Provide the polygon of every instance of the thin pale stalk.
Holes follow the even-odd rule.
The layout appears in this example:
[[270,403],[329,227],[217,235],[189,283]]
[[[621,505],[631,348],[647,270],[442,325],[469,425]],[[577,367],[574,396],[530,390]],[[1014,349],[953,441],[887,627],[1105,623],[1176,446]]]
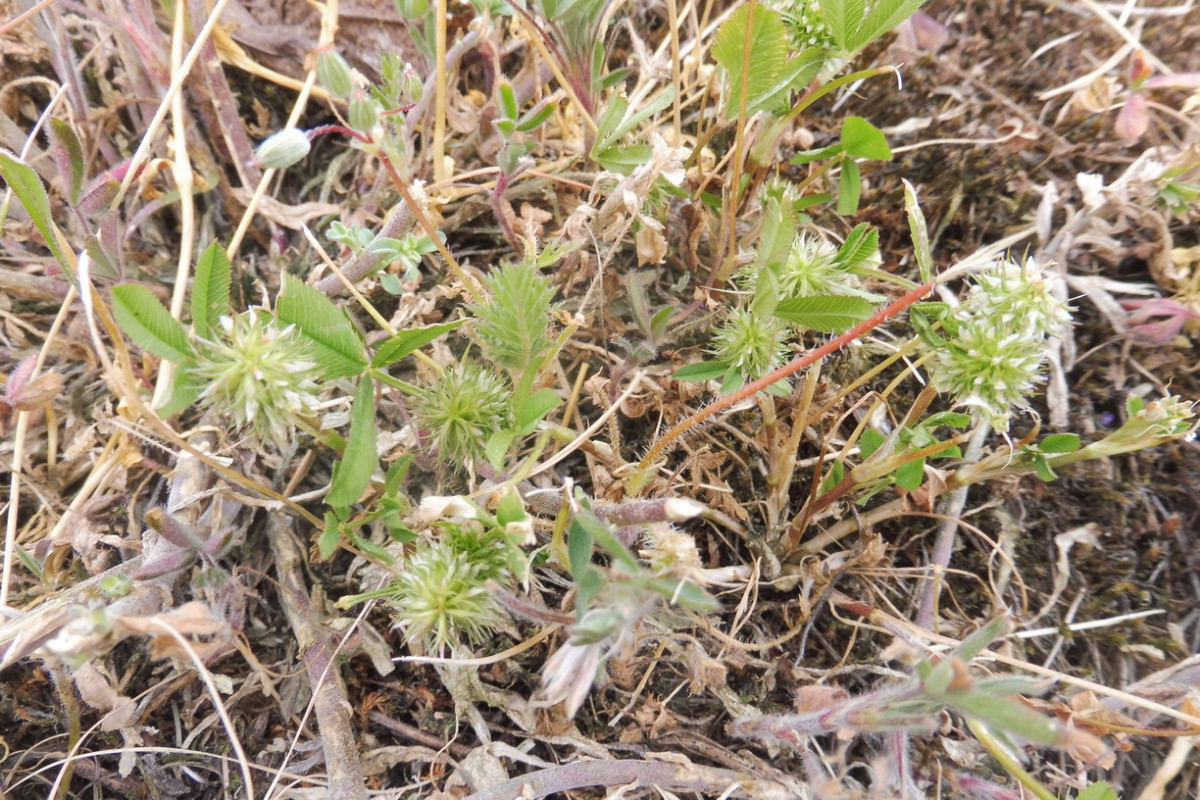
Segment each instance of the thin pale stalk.
[[447,75],[449,68],[446,63],[447,41],[447,0],[436,0],[435,9],[435,66],[436,74],[433,140],[432,144],[434,177],[439,184],[448,178],[445,160],[445,137],[447,113],[448,83]]
[[[960,519],[968,497],[969,485],[963,485],[955,489],[945,498],[941,512],[945,516],[939,528],[930,562],[933,572],[926,584],[916,620],[921,627],[934,629],[937,605],[942,585],[942,575],[949,564]],[[972,462],[979,458],[990,427],[984,422],[977,420],[963,456],[965,461]]]
[[1057,800],[1057,796],[1040,783],[1027,771],[1020,764],[984,724],[968,717],[966,722],[973,735],[1002,767],[1024,787],[1041,800]]

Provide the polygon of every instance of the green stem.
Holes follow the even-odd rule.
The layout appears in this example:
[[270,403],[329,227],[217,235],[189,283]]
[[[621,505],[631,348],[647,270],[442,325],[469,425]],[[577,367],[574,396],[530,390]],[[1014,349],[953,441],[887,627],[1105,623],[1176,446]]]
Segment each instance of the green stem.
[[381,383],[383,383],[404,393],[411,396],[419,393],[419,388],[411,384],[396,378],[377,368],[367,368],[365,375]]
[[833,80],[801,98],[793,108],[783,118],[785,122],[790,122],[817,100],[829,93],[859,80],[865,79],[888,73],[897,72],[893,66],[886,66],[861,70]]
[[972,733],[996,761],[1024,787],[1041,800],[1059,800],[1057,796],[1045,787],[1023,768],[1005,747],[984,724],[971,718],[967,718],[967,724]]

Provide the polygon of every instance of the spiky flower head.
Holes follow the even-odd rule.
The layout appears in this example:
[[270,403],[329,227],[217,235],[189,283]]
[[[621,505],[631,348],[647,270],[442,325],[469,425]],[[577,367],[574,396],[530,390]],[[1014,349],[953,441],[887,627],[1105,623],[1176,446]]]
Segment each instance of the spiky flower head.
[[443,458],[465,460],[481,456],[488,440],[493,433],[509,426],[512,420],[510,393],[506,380],[493,371],[470,361],[462,361],[446,369],[432,386],[420,390],[415,403],[415,415],[419,426],[428,435],[435,450]]
[[792,49],[803,50],[814,48],[834,49],[836,45],[832,34],[822,15],[820,0],[777,0],[773,5],[781,14],[787,31]]
[[[801,297],[806,296],[860,294],[861,279],[849,270],[855,266],[839,263],[837,247],[819,237],[803,233],[796,236],[786,257],[780,266],[778,276],[780,297]],[[757,261],[741,269],[737,276],[738,283],[746,289],[756,289],[763,266]]]
[[486,587],[488,577],[463,553],[457,552],[447,542],[436,542],[418,549],[407,563],[399,579],[392,585],[388,603],[397,610],[407,639],[411,642],[420,642],[429,650],[440,651],[465,639],[472,643],[479,643],[491,632],[499,619],[499,612]]
[[996,431],[1007,430],[1013,408],[1029,408],[1028,395],[1043,379],[1042,368],[1048,356],[1048,343],[1071,319],[1068,306],[1054,295],[1040,266],[1031,258],[1022,265],[1007,259],[998,262],[989,270],[977,276],[962,306],[945,321],[946,344],[938,349],[933,362],[932,373],[935,384],[955,397],[958,404],[976,408]]
[[714,336],[712,352],[718,361],[729,365],[745,376],[755,379],[764,375],[781,365],[786,352],[787,325],[774,318],[762,319],[748,309],[737,309],[730,314],[717,330]]
[[195,362],[187,369],[191,376],[206,386],[200,398],[202,404],[231,419],[238,428],[251,427],[260,438],[268,438],[281,447],[286,444],[297,417],[313,413],[316,407],[318,386],[311,376],[316,365],[304,340],[290,326],[282,327],[273,316],[263,309],[253,309],[233,317],[222,316],[220,320],[220,334],[215,341],[198,341]]

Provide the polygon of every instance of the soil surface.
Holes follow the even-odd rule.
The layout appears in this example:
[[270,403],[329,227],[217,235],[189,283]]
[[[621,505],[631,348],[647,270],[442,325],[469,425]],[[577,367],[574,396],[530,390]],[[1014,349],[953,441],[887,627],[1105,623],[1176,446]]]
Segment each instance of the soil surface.
[[[960,711],[935,709],[899,733],[871,721],[920,662],[1007,611],[1010,635],[973,672],[1048,679],[1022,702],[1103,743],[1098,752],[1017,742],[1028,771],[1061,798],[1107,780],[1121,798],[1184,800],[1200,793],[1199,729],[1097,689],[1123,690],[1196,719],[1200,708],[1200,445],[1181,436],[1150,449],[1061,468],[1053,482],[1019,471],[970,487],[932,630],[916,628],[944,506],[931,488],[827,505],[781,545],[833,459],[903,363],[860,386],[852,382],[911,331],[898,321],[826,361],[816,382],[768,402],[747,401],[690,432],[665,454],[644,497],[691,497],[714,513],[678,525],[695,540],[700,568],[742,570],[735,581],[710,587],[722,610],[705,614],[659,603],[611,651],[576,714],[546,699],[544,667],[566,644],[579,588],[554,551],[556,507],[535,514],[534,534],[547,562],[502,590],[503,621],[485,641],[445,649],[446,661],[407,638],[385,605],[335,607],[336,599],[376,588],[386,571],[352,542],[325,558],[319,541],[334,453],[308,433],[266,444],[195,408],[156,426],[146,416],[163,362],[120,339],[110,319],[86,313],[28,214],[9,200],[0,241],[0,356],[8,378],[0,465],[21,464],[16,504],[6,481],[8,592],[0,646],[0,787],[12,797],[199,798],[254,797],[726,797],[1025,797]],[[1200,11],[1180,7],[987,1],[927,3],[916,22],[866,48],[853,67],[902,64],[901,76],[872,77],[818,100],[784,132],[770,166],[750,178],[806,179],[810,167],[788,165],[796,151],[835,144],[848,114],[883,129],[895,158],[863,164],[861,208],[849,218],[816,205],[809,225],[840,241],[860,222],[878,229],[883,272],[917,277],[902,180],[916,188],[939,272],[999,242],[1062,275],[1075,318],[1030,409],[982,445],[984,457],[1061,432],[1097,442],[1127,422],[1129,397],[1200,399],[1196,336],[1200,328],[1200,203],[1164,210],[1143,172],[1149,162],[1184,165],[1183,179],[1199,182],[1200,120],[1194,85],[1128,87],[1139,64],[1153,77],[1200,73]],[[169,304],[184,236],[229,243],[263,170],[249,157],[257,141],[284,127],[321,37],[321,12],[306,4],[239,2],[183,87],[180,120],[160,129],[117,228],[69,203],[45,133],[26,141],[46,109],[77,128],[89,177],[132,158],[172,79],[171,13],[156,3],[83,0],[0,27],[0,144],[28,162],[48,187],[52,213],[73,249],[121,250],[120,281],[97,272],[95,301],[112,307],[112,285],[137,282]],[[667,428],[715,399],[718,385],[675,380],[675,370],[706,358],[718,311],[734,297],[719,280],[724,230],[748,237],[760,222],[750,202],[731,223],[699,201],[666,202],[663,260],[637,280],[639,242],[627,229],[600,272],[607,235],[550,268],[562,322],[583,321],[546,374],[576,416],[555,418],[577,433],[601,418],[635,382],[609,423],[523,489],[579,485],[599,509],[631,498],[626,475]],[[598,168],[581,154],[588,134],[567,100],[499,209],[482,187],[499,163],[492,81],[503,73],[517,86],[559,87],[546,62],[515,33],[468,51],[452,76],[445,134],[454,180],[435,175],[432,99],[421,99],[403,169],[438,199],[429,216],[472,281],[519,255],[510,236],[567,237]],[[332,135],[272,181],[234,262],[233,297],[239,308],[279,294],[283,276],[330,275],[303,228],[322,234],[332,219],[378,231],[399,199],[381,162]],[[390,391],[376,409],[383,468],[412,453],[404,490],[411,499],[467,493],[503,476],[439,459],[412,434],[411,405]],[[393,291],[377,275],[358,282],[361,297],[400,329],[456,320],[469,298],[459,277],[431,252],[413,279],[392,265]],[[420,65],[421,50],[391,2],[342,3],[336,48],[372,82],[380,79],[384,46]],[[669,3],[624,3],[607,41],[610,71],[669,49]],[[842,707],[853,696],[877,699],[815,735],[747,736],[757,717]],[[795,441],[797,468],[772,510],[774,450],[804,409],[825,409]],[[675,305],[671,335],[647,348],[636,319],[631,281],[642,281],[652,311]],[[737,147],[734,125],[712,126],[703,156],[717,197],[725,176],[713,166]],[[426,347],[428,362],[449,367],[482,345],[457,331]],[[37,355],[54,379],[19,406],[18,363]],[[177,134],[186,138],[197,217],[179,204]],[[303,110],[301,128],[335,123],[345,111],[316,95]],[[888,394],[884,415],[898,423],[922,389],[911,380]],[[450,43],[482,28],[484,12],[453,4]],[[680,115],[693,134],[715,100],[697,88]],[[1119,301],[1169,298],[1169,310],[1147,322]],[[345,291],[337,298],[361,332],[381,329]],[[805,545],[846,520],[859,520],[821,548]],[[410,359],[399,375],[418,383],[434,373]],[[200,30],[208,10],[189,2],[186,29]],[[0,3],[0,20],[13,20],[29,3]],[[340,383],[336,410],[347,413],[354,386]],[[142,569],[179,552],[167,575]],[[535,773],[525,793],[502,782]],[[576,681],[596,667],[585,659],[571,666]],[[964,292],[957,279],[939,289],[946,300]],[[931,473],[945,480],[958,464],[951,459]],[[889,501],[904,513],[869,516]],[[796,352],[830,338],[809,334]],[[350,252],[324,247],[343,266]]]

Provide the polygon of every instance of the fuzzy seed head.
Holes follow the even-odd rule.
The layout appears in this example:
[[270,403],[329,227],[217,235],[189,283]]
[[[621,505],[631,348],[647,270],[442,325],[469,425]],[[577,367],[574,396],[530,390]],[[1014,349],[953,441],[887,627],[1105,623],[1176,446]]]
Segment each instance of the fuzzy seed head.
[[404,572],[394,586],[390,603],[399,611],[400,621],[408,641],[421,641],[429,650],[440,651],[465,639],[473,643],[479,643],[490,633],[497,621],[499,612],[486,588],[487,579],[465,554],[457,552],[446,543],[438,542],[418,550],[405,566]]
[[238,428],[251,427],[259,437],[269,439],[281,447],[287,443],[296,417],[314,413],[318,385],[309,377],[316,366],[304,342],[290,326],[280,327],[277,321],[265,311],[251,310],[232,318],[221,317],[221,334],[216,342],[199,342],[195,363],[189,370],[193,377],[207,385],[201,396],[201,403],[232,419]]
[[753,380],[766,374],[781,365],[786,354],[787,326],[777,319],[760,319],[747,309],[739,309],[733,311],[715,333],[712,352],[718,360],[731,366]]
[[509,388],[505,380],[497,374],[470,361],[465,361],[448,368],[433,386],[423,389],[416,399],[415,415],[420,428],[427,433],[435,450],[444,458],[468,459],[482,456],[487,441],[493,433],[508,426],[512,419]]
[[836,46],[831,33],[822,16],[819,0],[780,0],[772,4],[781,14],[789,36],[791,47],[796,50],[803,50],[811,48],[823,48],[832,49]]
[[1022,266],[1007,260],[998,263],[990,270],[977,276],[965,302],[946,323],[949,345],[938,352],[932,368],[934,383],[954,396],[958,404],[976,408],[997,431],[1006,430],[1013,408],[1028,408],[1028,396],[1043,379],[1042,368],[1048,356],[1048,343],[1070,320],[1069,308],[1054,296],[1040,268],[1031,258]]

